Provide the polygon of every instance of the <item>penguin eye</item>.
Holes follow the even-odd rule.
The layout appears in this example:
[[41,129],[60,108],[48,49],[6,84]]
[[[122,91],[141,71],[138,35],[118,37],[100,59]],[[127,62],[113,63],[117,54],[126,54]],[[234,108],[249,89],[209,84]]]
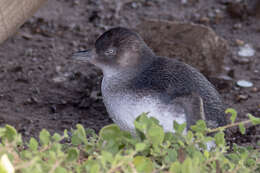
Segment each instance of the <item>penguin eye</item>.
[[116,55],[116,50],[114,48],[110,48],[106,50],[105,53],[106,56],[112,56]]

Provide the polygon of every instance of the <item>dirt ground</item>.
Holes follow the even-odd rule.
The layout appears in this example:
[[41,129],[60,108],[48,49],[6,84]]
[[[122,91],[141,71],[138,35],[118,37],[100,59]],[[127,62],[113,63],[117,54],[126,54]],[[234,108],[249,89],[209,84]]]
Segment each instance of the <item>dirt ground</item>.
[[[243,0],[237,3],[232,3],[228,0],[189,0],[185,1],[181,0],[142,0],[138,1],[126,0],[72,0],[50,0],[36,15],[28,20],[15,35],[0,46],[0,124],[8,123],[16,127],[25,137],[36,136],[41,129],[45,128],[52,132],[61,132],[65,129],[70,129],[80,122],[87,128],[92,128],[97,131],[103,126],[112,122],[109,118],[102,102],[100,87],[102,72],[90,64],[81,64],[73,62],[69,57],[73,52],[91,47],[98,36],[107,29],[116,26],[124,26],[130,28],[134,28],[141,23],[143,18],[156,20],[160,19],[171,21],[191,22],[208,26],[214,30],[218,35],[227,40],[229,47],[230,56],[226,56],[223,73],[225,77],[207,76],[219,90],[227,107],[232,107],[239,111],[239,120],[245,119],[248,112],[260,118],[260,3],[256,0]],[[247,134],[243,136],[235,130],[229,133],[227,137],[229,141],[247,145],[254,145],[260,138],[260,126],[248,128]],[[239,47],[243,42],[252,45],[256,52],[253,56],[244,58],[238,56]],[[235,82],[242,79],[253,82],[253,87],[243,88],[237,86]]]

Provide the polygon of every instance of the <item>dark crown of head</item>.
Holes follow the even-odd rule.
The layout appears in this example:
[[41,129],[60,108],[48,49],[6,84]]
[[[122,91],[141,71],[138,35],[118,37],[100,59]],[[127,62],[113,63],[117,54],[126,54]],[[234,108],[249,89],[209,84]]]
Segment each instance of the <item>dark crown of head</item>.
[[140,38],[138,34],[126,28],[121,27],[118,27],[111,29],[107,31],[98,38],[95,44],[96,49],[99,50],[103,50],[112,43],[114,44],[114,46],[118,47],[120,44],[129,42],[135,40],[140,40]]

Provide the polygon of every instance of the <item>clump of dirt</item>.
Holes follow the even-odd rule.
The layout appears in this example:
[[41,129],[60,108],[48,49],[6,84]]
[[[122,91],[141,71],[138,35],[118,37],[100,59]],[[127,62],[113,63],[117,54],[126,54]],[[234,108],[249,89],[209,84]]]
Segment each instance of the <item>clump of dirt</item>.
[[[73,1],[63,0],[51,0],[33,17],[23,25],[17,34],[0,46],[0,123],[3,125],[7,123],[15,126],[26,138],[37,135],[41,129],[45,128],[52,132],[58,132],[75,127],[76,123],[81,123],[87,128],[93,128],[97,131],[103,126],[112,122],[108,116],[101,97],[100,86],[102,75],[101,71],[89,64],[77,64],[70,59],[70,55],[77,50],[86,49],[93,45],[96,38],[107,29],[116,26],[124,26],[130,28],[135,28],[142,23],[144,18],[151,20],[165,20],[173,22],[180,22],[201,24],[212,28],[218,36],[224,38],[229,46],[227,51],[231,52],[221,61],[221,51],[217,59],[224,67],[220,74],[210,79],[219,90],[227,106],[235,108],[239,113],[239,120],[246,119],[246,113],[251,113],[256,116],[260,117],[260,68],[260,42],[260,24],[258,14],[259,8],[255,8],[257,0],[245,0],[241,6],[242,10],[235,12],[230,9],[232,1],[222,0],[211,0],[189,1],[183,4],[180,0],[173,1],[167,0],[136,1],[128,0],[124,1],[90,0],[77,0]],[[231,142],[254,145],[259,138],[260,127],[250,127],[246,136],[235,131],[228,133],[227,139]],[[250,44],[255,51],[254,55],[249,57],[242,57],[238,55],[241,45]],[[243,88],[236,85],[237,80],[246,80],[253,83],[253,87]],[[212,65],[212,70],[218,66],[218,61]],[[154,36],[147,36],[145,40],[152,40]],[[176,56],[182,53],[175,52]],[[213,77],[215,72],[210,72]],[[208,63],[209,69],[212,63]],[[158,35],[163,34],[158,31]],[[169,47],[173,51],[174,47]]]

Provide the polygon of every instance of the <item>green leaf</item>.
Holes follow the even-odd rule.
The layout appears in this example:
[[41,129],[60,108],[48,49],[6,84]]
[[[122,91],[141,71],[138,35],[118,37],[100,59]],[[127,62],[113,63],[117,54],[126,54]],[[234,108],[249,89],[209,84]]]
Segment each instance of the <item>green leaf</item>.
[[83,126],[79,124],[77,124],[76,127],[77,129],[73,131],[73,134],[71,138],[71,141],[73,145],[78,145],[84,143],[82,144],[87,144],[87,140],[85,130]]
[[114,158],[113,159],[113,154],[109,152],[105,151],[103,151],[101,152],[102,158],[103,159],[107,162],[108,162],[112,163]]
[[235,109],[229,108],[228,109],[227,108],[225,112],[226,114],[230,113],[231,115],[230,119],[232,124],[235,122],[237,115],[237,113]]
[[187,157],[189,158],[186,158],[184,162],[182,164],[182,169],[181,169],[183,173],[192,173],[196,172],[193,166],[191,158]]
[[6,125],[5,128],[5,133],[4,138],[5,138],[10,142],[12,142],[17,136],[17,132],[15,128],[9,125]]
[[69,161],[73,161],[78,159],[79,155],[79,153],[78,149],[74,148],[70,148],[68,151],[67,160]]
[[239,124],[239,129],[241,133],[241,134],[245,134],[246,130],[244,126],[244,124],[240,123]]
[[139,152],[145,150],[147,146],[145,143],[137,143],[135,146],[137,152]]
[[91,168],[90,173],[100,173],[100,165],[98,164],[94,164]]
[[194,139],[194,135],[193,135],[192,131],[189,130],[186,136],[186,140],[187,144],[191,144],[192,143]]
[[253,125],[257,125],[260,124],[260,118],[258,118],[254,116],[253,115],[248,113],[249,114],[247,114]]
[[167,163],[171,163],[176,161],[178,156],[177,151],[174,149],[167,149],[167,157],[166,155],[165,159]]
[[170,172],[173,173],[182,173],[182,168],[181,170],[182,166],[179,161],[175,161],[177,162],[172,163],[170,168]]
[[104,127],[101,129],[99,134],[102,139],[107,140],[116,140],[122,136],[120,128],[115,124],[111,124],[109,125],[108,125]]
[[203,120],[198,120],[195,125],[191,126],[191,129],[196,132],[203,133],[207,131],[207,127],[205,121]]
[[217,135],[216,133],[214,137],[216,144],[218,147],[225,146],[225,140],[224,136],[225,136],[224,132],[221,131],[217,133]]
[[231,153],[226,156],[230,159],[230,160],[236,164],[238,164],[238,163],[240,159],[240,157],[238,155],[234,153]]
[[64,168],[59,166],[59,168],[58,166],[55,170],[55,173],[67,173],[67,170]]
[[63,135],[64,138],[68,138],[69,137],[67,129],[65,129]]
[[[157,120],[157,119],[153,117],[149,117],[149,118],[154,124],[159,125],[159,120]],[[144,114],[147,116],[148,114],[149,113]]]
[[97,173],[102,172],[100,170],[100,166],[97,161],[93,160],[88,160],[86,163],[85,167],[86,171],[86,172],[91,173]]
[[134,123],[137,131],[137,135],[142,138],[143,140],[145,136],[155,148],[156,147],[161,144],[162,144],[164,137],[165,136],[164,131],[161,125],[159,125],[159,121],[152,117],[147,117],[147,115],[148,114],[144,113],[137,117]]
[[254,159],[250,158],[245,161],[247,163],[245,163],[248,167],[252,167],[256,165],[256,161]]
[[148,116],[147,118],[148,113],[144,113],[142,114],[136,118],[135,122],[134,123],[136,130],[141,132],[145,134],[147,128],[151,122],[151,120],[149,120]]
[[5,128],[0,128],[0,138],[4,137],[5,135],[5,130],[6,132]]
[[148,129],[147,135],[149,140],[150,140],[153,146],[157,146],[161,144],[162,144],[164,137],[165,133],[164,135],[164,131],[162,127],[162,126],[152,123],[152,124]]
[[36,139],[35,138],[31,138],[29,142],[29,147],[32,151],[36,151],[38,148],[38,143]]
[[209,159],[210,154],[209,151],[205,150],[204,153],[203,153],[207,160],[208,159]]
[[180,124],[176,121],[174,120],[173,124],[175,125],[173,127],[175,131],[176,132],[180,134],[182,134],[186,127],[186,123]]
[[76,125],[77,129],[78,137],[83,141],[81,142],[86,143],[86,133],[84,127],[80,124],[78,124]]
[[152,161],[148,158],[143,156],[136,156],[133,161],[134,164],[138,172],[147,173],[148,173],[152,172],[154,168],[153,165]]
[[62,139],[61,135],[57,134],[59,133],[54,133],[54,135],[52,137],[53,140],[57,142],[58,142]]
[[40,137],[40,143],[43,145],[48,145],[50,141],[50,133],[45,129],[43,129],[40,133],[39,139]]

